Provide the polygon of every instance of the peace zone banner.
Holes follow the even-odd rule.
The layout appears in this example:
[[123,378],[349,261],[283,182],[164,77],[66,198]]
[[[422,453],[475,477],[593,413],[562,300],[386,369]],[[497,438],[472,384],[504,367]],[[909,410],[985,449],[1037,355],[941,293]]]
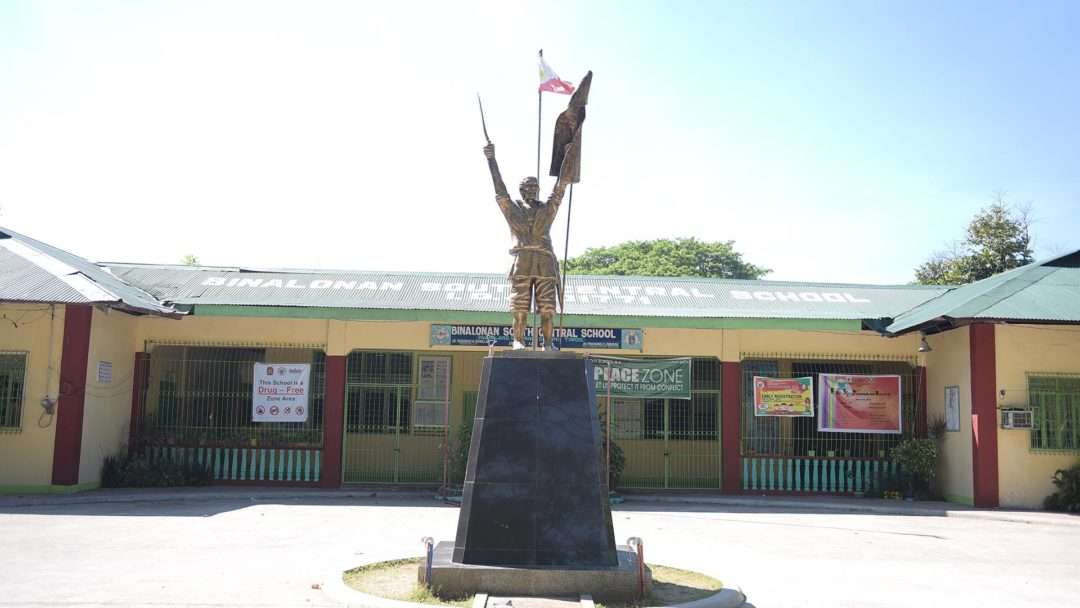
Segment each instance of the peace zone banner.
[[812,377],[792,378],[773,378],[753,376],[754,396],[754,416],[775,416],[808,417],[814,415],[813,389]]
[[307,420],[310,371],[310,364],[270,363],[254,363],[254,372],[252,418],[253,422],[303,422]]
[[593,363],[595,389],[598,396],[609,395],[623,397],[686,399],[691,399],[691,358],[655,359],[631,359],[607,357],[595,357]]
[[889,434],[901,434],[901,381],[899,375],[857,375],[819,374],[819,407],[818,430],[825,432],[855,432]]

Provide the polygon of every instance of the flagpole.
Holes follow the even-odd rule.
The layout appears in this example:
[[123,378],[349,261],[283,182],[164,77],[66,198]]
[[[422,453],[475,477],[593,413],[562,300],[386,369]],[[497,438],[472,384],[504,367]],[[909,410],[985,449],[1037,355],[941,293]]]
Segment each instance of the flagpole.
[[565,289],[568,277],[567,272],[568,248],[570,229],[570,223],[572,210],[573,192],[574,183],[572,181],[569,186],[568,208],[566,226],[566,234],[564,244],[564,257],[562,267],[562,273],[561,277],[562,287],[560,295],[560,320],[559,324],[560,350],[563,345],[563,325],[565,309]]
[[[543,91],[538,86],[538,110],[537,133],[537,151],[536,176],[538,193],[540,186],[541,139],[542,117],[542,95]],[[536,312],[532,312],[533,338],[533,346],[534,350],[537,348],[540,330],[537,320]],[[551,349],[553,345],[544,344],[546,349]],[[542,61],[542,49],[540,49],[538,54]]]

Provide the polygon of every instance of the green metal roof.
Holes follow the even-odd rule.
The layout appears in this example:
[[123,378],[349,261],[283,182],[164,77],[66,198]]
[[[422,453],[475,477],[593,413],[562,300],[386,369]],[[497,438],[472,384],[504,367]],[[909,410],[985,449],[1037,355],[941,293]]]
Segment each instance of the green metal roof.
[[[506,313],[510,288],[505,274],[471,273],[430,273],[363,271],[262,270],[127,264],[106,265],[118,277],[154,295],[158,300],[186,308],[194,307],[196,315],[213,310],[244,314],[243,306],[256,315],[255,307],[307,309],[296,314],[316,315],[315,309],[334,310],[339,315],[361,310],[397,315],[388,311],[447,311],[457,313]],[[739,319],[878,320],[890,318],[944,292],[947,288],[932,286],[889,286],[691,278],[681,277],[583,276],[569,276],[566,287],[566,314],[585,316],[696,319]]]
[[1041,323],[1080,323],[1080,249],[1071,253],[1011,270],[973,283],[952,289],[899,315],[886,329],[888,333],[896,335],[916,330],[937,331],[975,320],[994,320]]

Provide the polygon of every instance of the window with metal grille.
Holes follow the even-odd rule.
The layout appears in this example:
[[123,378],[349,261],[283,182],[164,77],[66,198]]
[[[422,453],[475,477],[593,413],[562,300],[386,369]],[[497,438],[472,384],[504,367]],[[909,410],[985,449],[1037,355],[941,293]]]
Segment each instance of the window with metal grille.
[[411,408],[414,388],[413,383],[414,354],[410,352],[354,351],[348,355],[346,367],[347,395],[346,428],[348,432],[406,434],[410,432]]
[[[909,363],[894,361],[766,360],[744,360],[742,364],[743,379],[742,444],[743,454],[747,456],[886,459],[892,447],[905,438],[912,436],[914,430],[916,383],[918,377]],[[815,402],[820,373],[851,374],[893,374],[901,376],[901,405],[902,435],[863,433],[826,433],[817,430],[817,409],[820,404],[815,403],[815,417],[760,417],[753,414],[753,376],[783,378],[813,377]]]
[[[714,440],[718,437],[718,425],[720,378],[720,363],[717,359],[697,358],[692,360],[691,377],[691,399],[632,399],[624,398],[614,399],[616,431],[612,434],[617,438],[661,439],[667,434],[673,439]],[[665,424],[665,404],[667,408],[667,419]]]
[[0,432],[13,432],[21,430],[21,417],[23,406],[26,369],[26,353],[0,352]]
[[[325,386],[325,354],[321,351],[303,348],[269,348],[157,345],[151,350],[148,382],[144,389],[144,406],[139,422],[139,438],[147,443],[194,447],[206,446],[283,447],[309,447],[321,445]],[[252,422],[253,371],[256,362],[311,363],[308,417],[305,422]]]
[[1030,448],[1035,450],[1080,452],[1080,376],[1054,375],[1030,375],[1028,379],[1028,392],[1034,419],[1034,427],[1031,431]]

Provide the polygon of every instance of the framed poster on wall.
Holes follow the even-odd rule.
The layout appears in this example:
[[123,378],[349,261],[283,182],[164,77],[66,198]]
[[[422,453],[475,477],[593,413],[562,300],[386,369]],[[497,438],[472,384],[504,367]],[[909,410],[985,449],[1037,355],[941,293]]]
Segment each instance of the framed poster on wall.
[[417,389],[417,396],[412,423],[417,430],[429,430],[444,429],[447,423],[446,419],[451,377],[451,366],[452,356],[429,356],[418,356],[418,369],[419,383]]
[[451,356],[421,356],[418,358],[419,380],[417,401],[435,401],[444,402],[447,398],[450,380]]
[[945,394],[944,407],[945,415],[946,431],[953,432],[960,432],[959,391],[959,386],[946,386],[944,390]]

